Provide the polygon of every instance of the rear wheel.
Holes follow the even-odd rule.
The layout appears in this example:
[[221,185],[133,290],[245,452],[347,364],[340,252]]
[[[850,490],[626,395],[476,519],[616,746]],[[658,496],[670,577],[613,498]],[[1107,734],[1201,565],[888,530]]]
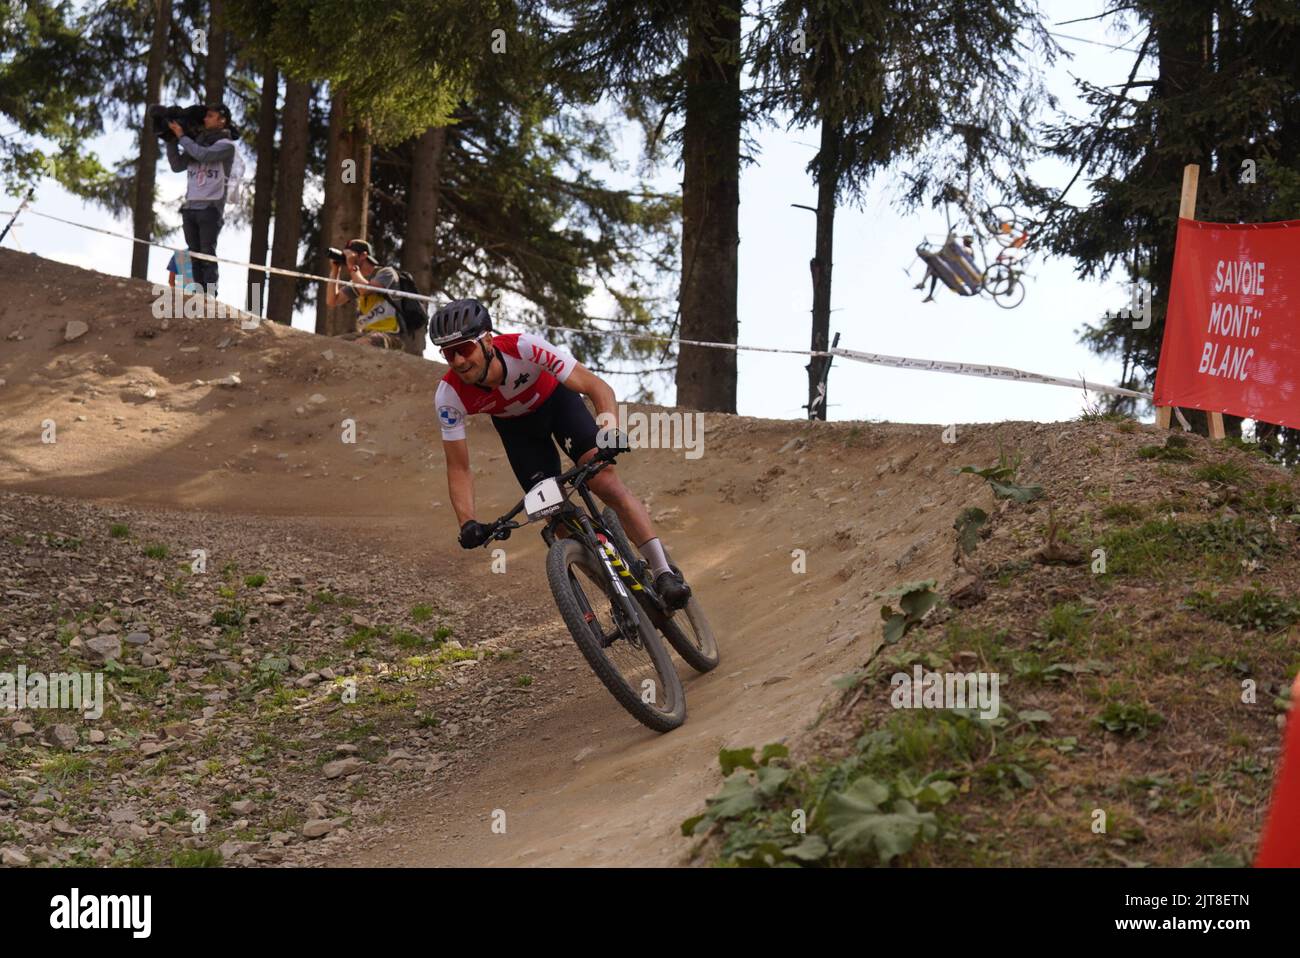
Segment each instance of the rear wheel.
[[[656,610],[649,611],[651,620],[682,658],[696,671],[706,673],[718,666],[720,658],[715,637],[697,597],[694,594],[683,609],[665,615]],[[635,561],[635,555],[616,514],[607,506],[601,513],[601,518],[614,541],[615,547],[629,561]],[[673,563],[671,555],[665,550],[671,568],[680,574],[682,570]]]
[[617,596],[602,562],[577,539],[559,539],[551,546],[547,558],[548,578],[556,603],[577,645],[598,677],[624,708],[647,727],[665,733],[681,725],[686,717],[685,697],[671,657],[639,603]]
[[985,270],[982,279],[982,289],[988,292],[1000,307],[1010,309],[1017,307],[1023,300],[1026,292],[1024,284],[1019,278],[1019,274],[1006,263],[994,263]]

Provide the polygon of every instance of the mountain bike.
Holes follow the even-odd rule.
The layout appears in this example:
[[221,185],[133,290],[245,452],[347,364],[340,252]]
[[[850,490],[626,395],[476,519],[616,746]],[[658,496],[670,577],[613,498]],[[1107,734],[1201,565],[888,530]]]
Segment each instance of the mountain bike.
[[[598,512],[588,486],[589,480],[613,462],[618,450],[610,450],[556,477],[534,476],[534,485],[511,511],[489,525],[487,543],[508,538],[513,530],[533,522],[545,521],[541,534],[548,547],[546,569],[553,596],[570,633],[596,675],[621,705],[641,723],[661,733],[680,726],[686,718],[685,695],[663,636],[696,671],[707,672],[719,663],[716,639],[694,594],[682,611],[670,610],[656,591],[646,563],[635,555],[614,512],[608,508]],[[513,521],[522,511],[528,518],[523,522]],[[575,492],[586,509],[571,500]],[[680,572],[668,554],[671,569]]]

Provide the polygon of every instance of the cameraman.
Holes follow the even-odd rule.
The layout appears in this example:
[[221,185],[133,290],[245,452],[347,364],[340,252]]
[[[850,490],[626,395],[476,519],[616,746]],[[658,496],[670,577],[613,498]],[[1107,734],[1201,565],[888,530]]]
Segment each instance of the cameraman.
[[[359,340],[380,348],[401,350],[403,346],[397,312],[391,298],[381,291],[399,287],[399,276],[393,267],[380,268],[373,256],[371,244],[363,239],[353,239],[343,248],[344,264],[331,257],[330,275],[331,281],[327,289],[326,305],[333,308],[358,299],[358,312],[356,330],[340,337],[352,341]],[[341,266],[346,266],[351,282],[362,289],[342,285],[339,279]],[[373,288],[376,292],[367,291],[367,287]]]
[[[188,176],[186,198],[181,208],[183,232],[190,252],[215,255],[218,235],[222,227],[227,183],[236,150],[234,129],[228,107],[218,104],[206,107],[202,129],[192,138],[175,120],[167,123],[175,139],[167,143],[168,161],[173,171],[187,170]],[[218,263],[196,257],[193,261],[194,280],[210,295],[215,296],[218,277]]]

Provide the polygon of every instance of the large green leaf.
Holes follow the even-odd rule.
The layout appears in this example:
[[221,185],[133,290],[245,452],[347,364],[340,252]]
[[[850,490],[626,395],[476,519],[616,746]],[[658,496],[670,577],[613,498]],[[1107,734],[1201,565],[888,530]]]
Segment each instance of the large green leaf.
[[[894,644],[901,640],[906,632],[907,618],[904,614],[893,612],[886,606],[882,611],[882,615],[886,620],[883,629],[883,639],[885,644]],[[888,610],[890,615],[883,615]]]
[[786,857],[803,861],[816,861],[825,857],[829,851],[829,847],[824,839],[817,835],[809,835],[800,844],[784,850]]
[[748,773],[741,771],[733,774],[727,778],[721,790],[714,796],[708,799],[709,810],[708,816],[714,819],[733,818],[759,806],[759,796],[751,782]]
[[778,758],[788,758],[789,754],[789,750],[787,746],[779,743],[769,743],[763,747],[759,757],[759,765],[767,765],[772,760]]
[[882,813],[864,809],[861,803],[846,798],[847,792],[831,797],[834,806],[828,815],[827,824],[831,826],[830,843],[832,848],[841,853],[862,855],[874,848],[881,864],[887,864],[894,858],[911,850],[918,838],[929,838],[937,834],[937,824],[933,813],[921,813],[909,802],[899,798],[894,804],[894,812]]
[[978,544],[980,527],[988,520],[987,512],[977,507],[971,507],[962,511],[954,523],[954,528],[957,532],[959,546],[963,553],[967,555],[972,554]]
[[996,498],[1005,499],[1012,499],[1021,503],[1026,503],[1043,496],[1043,490],[1040,485],[1019,485],[1008,482],[1001,482],[990,479],[989,484]]
[[990,482],[1008,480],[1014,477],[1014,470],[1007,466],[993,466],[980,469],[972,466],[965,466],[958,470],[959,474],[966,473],[973,474],[985,479]]
[[847,789],[833,794],[828,798],[829,803],[826,820],[831,827],[837,827],[849,818],[863,814],[877,812],[882,804],[890,798],[890,788],[868,775],[863,775],[855,779]]
[[789,770],[776,766],[767,765],[759,768],[757,775],[758,784],[757,790],[764,798],[770,798],[778,791],[791,774]]
[[910,619],[918,621],[940,601],[941,597],[928,587],[923,590],[919,589],[905,594],[900,598],[900,606]]
[[740,767],[754,769],[758,767],[753,754],[753,747],[733,749],[721,749],[719,753],[719,761],[724,778],[730,775],[735,769]]
[[681,823],[680,829],[683,836],[689,836],[693,835],[696,827],[709,816],[701,814],[689,818]]

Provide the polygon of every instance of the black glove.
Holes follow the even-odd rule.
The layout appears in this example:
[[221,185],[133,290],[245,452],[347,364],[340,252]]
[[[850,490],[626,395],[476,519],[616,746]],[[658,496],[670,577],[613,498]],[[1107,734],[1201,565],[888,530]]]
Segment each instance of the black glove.
[[597,458],[610,461],[614,460],[616,456],[630,451],[630,443],[627,435],[617,428],[611,427],[598,432],[597,445],[598,449]]
[[490,536],[490,527],[474,520],[468,520],[462,526],[458,538],[460,545],[466,549],[476,548],[487,542]]

